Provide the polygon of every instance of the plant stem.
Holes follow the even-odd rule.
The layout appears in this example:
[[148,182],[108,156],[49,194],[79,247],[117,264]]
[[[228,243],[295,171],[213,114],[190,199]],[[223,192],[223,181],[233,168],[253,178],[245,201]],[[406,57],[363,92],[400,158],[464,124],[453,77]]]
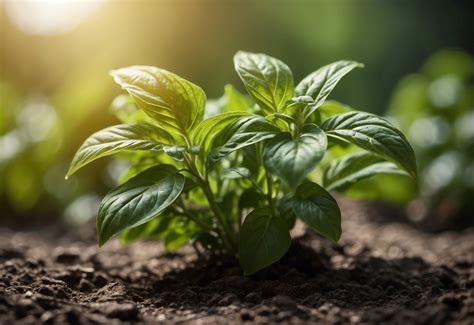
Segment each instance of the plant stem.
[[233,231],[225,218],[216,202],[215,197],[213,193],[207,180],[201,179],[201,187],[218,222],[218,223],[222,229],[224,242],[227,242],[226,246],[228,246],[229,252],[233,254],[237,252],[237,245],[234,232]]
[[[278,214],[278,211],[275,206],[273,198],[273,181],[272,177],[264,167],[264,169],[267,185],[267,192],[266,194],[264,193],[266,197],[270,207],[273,213],[276,215]],[[263,166],[262,149],[261,143],[257,143],[256,149],[257,151],[257,156],[256,158],[258,163]]]
[[194,222],[198,225],[204,230],[210,231],[214,231],[215,230],[211,225],[207,224],[196,217],[186,209],[184,204],[179,204],[178,206],[180,207],[182,211],[176,211],[176,213],[177,213],[184,216],[188,218]]
[[270,207],[272,211],[275,215],[278,215],[278,211],[274,203],[273,194],[273,180],[270,174],[266,171],[265,170],[265,174],[267,183],[267,194],[266,196]]
[[226,247],[229,253],[233,254],[237,253],[237,244],[236,240],[235,235],[227,221],[220,210],[207,178],[202,177],[197,169],[196,165],[194,161],[190,160],[185,157],[185,161],[192,174],[195,176],[209,203],[211,209],[217,221],[218,225],[220,229],[220,233]]

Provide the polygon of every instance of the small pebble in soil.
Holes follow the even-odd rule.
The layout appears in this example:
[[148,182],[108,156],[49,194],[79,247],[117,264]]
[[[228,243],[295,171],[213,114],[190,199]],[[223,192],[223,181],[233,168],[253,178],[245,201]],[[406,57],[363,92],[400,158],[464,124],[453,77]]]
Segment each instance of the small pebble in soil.
[[226,294],[223,298],[218,301],[217,305],[220,306],[227,306],[231,304],[238,299],[236,295],[231,293],[230,294]]
[[110,318],[117,318],[121,320],[133,320],[137,319],[138,313],[139,313],[137,308],[134,304],[128,303],[121,303],[109,302],[107,303],[99,303],[94,305],[95,309],[99,312],[104,314]]

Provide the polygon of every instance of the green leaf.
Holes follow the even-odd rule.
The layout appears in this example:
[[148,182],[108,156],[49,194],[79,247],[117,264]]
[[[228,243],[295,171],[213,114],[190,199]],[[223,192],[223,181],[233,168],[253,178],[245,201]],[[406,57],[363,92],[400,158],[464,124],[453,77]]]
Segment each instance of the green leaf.
[[277,205],[281,217],[286,223],[288,228],[291,229],[293,228],[296,222],[296,216],[293,210],[293,206],[292,199],[293,198],[285,197],[281,199],[280,199]]
[[140,239],[145,238],[158,227],[161,222],[169,220],[166,218],[154,218],[147,222],[136,227],[126,229],[120,233],[119,238],[121,243],[125,244],[129,244]]
[[233,85],[227,84],[224,89],[224,94],[226,98],[226,103],[224,108],[224,112],[235,112],[233,111],[242,112],[242,111],[246,112],[250,111],[253,105],[253,102],[248,95],[244,95],[237,90]]
[[315,167],[324,156],[327,146],[327,139],[325,133],[317,126],[313,124],[308,124],[302,129],[302,133],[295,140],[288,131],[280,133],[266,143],[263,150],[263,162],[268,171],[279,178],[287,184],[290,188],[294,189]]
[[158,151],[162,150],[163,145],[168,143],[173,140],[165,130],[147,123],[141,123],[139,124],[122,124],[109,127],[95,133],[84,142],[75,155],[73,159],[66,177],[68,177],[87,164],[99,158],[127,150],[143,150]]
[[214,116],[218,114],[229,112],[251,112],[254,106],[253,101],[248,95],[244,95],[235,89],[233,85],[227,84],[224,89],[224,93],[223,96],[217,99],[213,99],[207,100],[205,110],[204,119]]
[[342,191],[361,180],[378,174],[396,174],[410,176],[405,171],[401,170],[398,166],[391,162],[384,161],[384,159],[378,156],[368,153],[361,153],[354,155],[346,156],[332,162],[330,166],[323,172],[323,185],[329,190],[335,190]]
[[326,132],[328,139],[336,142],[340,141],[353,144],[393,162],[401,167],[408,172],[411,176],[416,177],[416,162],[414,152],[404,135],[397,129],[384,119],[373,114],[355,111],[333,116],[326,120],[321,127]]
[[219,132],[229,125],[237,120],[241,117],[245,116],[250,115],[250,113],[244,112],[228,112],[213,116],[202,121],[194,128],[191,134],[191,137],[193,144],[200,145],[202,154],[207,154],[209,150],[214,139]]
[[107,194],[103,200],[99,209],[97,224],[97,228],[99,240],[99,245],[101,246],[114,235],[126,229],[138,226],[149,221],[167,209],[180,195],[185,185],[185,177],[177,172],[176,168],[170,165],[159,165],[148,169],[134,177],[122,185],[117,187]]
[[165,251],[170,252],[178,250],[192,241],[192,238],[196,236],[198,232],[198,228],[194,222],[188,220],[180,217],[171,220],[170,224],[168,226],[166,231],[159,236],[164,241]]
[[250,170],[244,167],[235,167],[237,168],[232,168],[226,169],[223,171],[222,178],[225,179],[240,179],[242,178],[247,179],[251,178]]
[[254,99],[265,115],[281,111],[286,104],[293,96],[293,80],[292,73],[288,66],[279,60],[264,54],[257,54],[239,51],[234,57],[234,62],[235,68],[246,88],[248,92]]
[[362,64],[354,61],[346,61],[338,61],[320,68],[303,79],[295,88],[295,96],[309,96],[313,99],[313,103],[309,104],[305,110],[304,113],[305,118],[308,118],[326,99],[341,79],[347,74],[355,68],[364,66]]
[[350,107],[339,102],[332,100],[324,102],[318,109],[319,114],[320,112],[320,117],[321,121],[324,121],[330,117],[335,115],[350,112],[354,110]]
[[238,205],[239,209],[250,208],[255,208],[259,206],[260,200],[264,199],[261,194],[257,192],[255,188],[251,187],[243,191],[239,199]]
[[226,128],[222,129],[220,133],[216,135],[212,145],[212,149],[209,154],[207,159],[208,166],[211,167],[221,159],[235,151],[245,147],[273,137],[279,132],[279,129],[272,125],[262,116],[252,115],[254,116],[245,116],[240,118],[227,126]]
[[341,235],[341,215],[340,210],[336,201],[329,193],[316,183],[304,183],[297,188],[295,195],[292,200],[293,210],[297,217],[307,224],[311,228],[326,237],[335,241],[338,241]]
[[241,229],[240,235],[239,252],[239,257],[240,263],[244,271],[245,275],[250,275],[274,263],[280,259],[290,247],[291,241],[290,232],[284,220],[272,215],[269,209],[258,208],[254,210],[246,217]]
[[248,169],[253,179],[258,182],[261,178],[265,178],[265,171],[262,165],[261,158],[261,147],[259,144],[248,146],[242,149],[241,154],[242,152],[240,165]]
[[167,126],[181,134],[184,134],[188,132],[203,119],[204,109],[206,98],[204,91],[196,85],[166,70],[148,66],[132,66],[112,71],[111,73],[117,83],[130,94],[142,109],[159,123]]

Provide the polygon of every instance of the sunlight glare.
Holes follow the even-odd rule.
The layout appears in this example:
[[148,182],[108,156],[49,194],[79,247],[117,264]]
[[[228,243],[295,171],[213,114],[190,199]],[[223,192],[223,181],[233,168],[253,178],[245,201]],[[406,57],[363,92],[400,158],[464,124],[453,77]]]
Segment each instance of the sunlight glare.
[[5,0],[3,3],[7,13],[11,20],[24,32],[28,34],[48,36],[46,35],[55,35],[67,33],[75,28],[88,17],[99,9],[106,0]]

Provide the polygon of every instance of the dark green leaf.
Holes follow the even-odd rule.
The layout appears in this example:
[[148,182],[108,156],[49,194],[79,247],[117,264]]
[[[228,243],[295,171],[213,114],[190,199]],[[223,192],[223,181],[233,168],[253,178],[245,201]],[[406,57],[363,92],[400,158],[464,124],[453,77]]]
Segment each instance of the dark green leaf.
[[135,227],[147,222],[158,215],[169,207],[180,195],[185,185],[185,177],[177,172],[175,167],[168,165],[158,165],[142,172],[125,183],[109,192],[103,200],[99,210],[97,222],[97,228],[99,240],[99,245],[102,245],[114,235],[125,229]]
[[321,127],[326,133],[329,140],[351,143],[393,162],[400,166],[415,178],[416,176],[416,162],[414,152],[404,135],[397,129],[384,119],[373,114],[355,111],[342,114],[336,115],[326,120]]
[[341,79],[356,67],[363,67],[363,65],[357,62],[351,61],[338,61],[322,67],[304,78],[295,88],[295,96],[309,96],[313,99],[313,103],[309,104],[305,110],[304,115],[306,118],[314,112],[326,99]]
[[95,133],[84,142],[75,155],[68,172],[67,177],[71,175],[84,166],[93,161],[99,158],[117,153],[122,151],[131,150],[145,150],[158,151],[162,150],[163,145],[168,143],[173,140],[168,133],[160,128],[146,123],[138,124],[123,124],[109,127]]
[[286,183],[290,188],[294,189],[315,167],[324,156],[327,146],[326,134],[317,126],[313,124],[309,124],[304,127],[297,139],[293,139],[290,133],[284,132],[280,133],[266,143],[263,150],[263,161],[265,166],[270,172],[278,177]]
[[286,223],[289,229],[291,229],[294,227],[296,220],[296,216],[293,210],[293,203],[291,199],[292,198],[285,197],[279,201],[278,204],[278,209],[282,218]]
[[131,95],[140,107],[160,124],[165,125],[181,134],[189,132],[195,125],[201,121],[203,117],[206,98],[204,91],[196,85],[166,70],[148,66],[131,66],[131,67],[114,70],[111,73],[117,83]]
[[381,157],[368,153],[361,153],[355,155],[347,156],[332,162],[330,166],[324,171],[323,178],[323,185],[329,190],[335,190],[342,191],[361,180],[378,174],[396,174],[409,176],[405,171],[401,170],[398,166],[393,163],[385,161]]
[[246,147],[242,149],[242,160],[240,165],[248,169],[250,172],[252,178],[257,181],[264,175],[264,170],[258,158],[261,158],[260,153],[261,149],[257,147],[259,146],[258,142],[257,144]]
[[229,154],[237,150],[273,137],[279,132],[279,129],[267,122],[264,117],[253,115],[255,116],[246,116],[242,117],[230,124],[219,133],[215,138],[212,144],[212,149],[208,156],[208,166],[210,167]]
[[257,54],[239,51],[234,57],[234,62],[235,68],[247,90],[265,114],[269,114],[281,111],[286,104],[286,102],[292,98],[293,94],[293,79],[291,71],[288,66],[279,60],[264,54]]
[[259,193],[255,190],[256,189],[252,187],[245,190],[244,190],[239,199],[239,204],[238,202],[239,209],[250,208],[254,208],[258,207],[260,202],[263,198],[260,193]]
[[311,228],[328,238],[338,242],[341,235],[341,214],[337,203],[331,195],[319,185],[314,183],[304,183],[297,188],[295,195],[292,200],[293,210],[297,217],[307,224]]
[[244,271],[245,275],[250,275],[278,261],[285,253],[288,249],[291,243],[291,239],[288,227],[284,221],[276,216],[272,216],[270,209],[260,209],[253,210],[247,217],[242,225],[240,234],[239,255],[240,263]]

